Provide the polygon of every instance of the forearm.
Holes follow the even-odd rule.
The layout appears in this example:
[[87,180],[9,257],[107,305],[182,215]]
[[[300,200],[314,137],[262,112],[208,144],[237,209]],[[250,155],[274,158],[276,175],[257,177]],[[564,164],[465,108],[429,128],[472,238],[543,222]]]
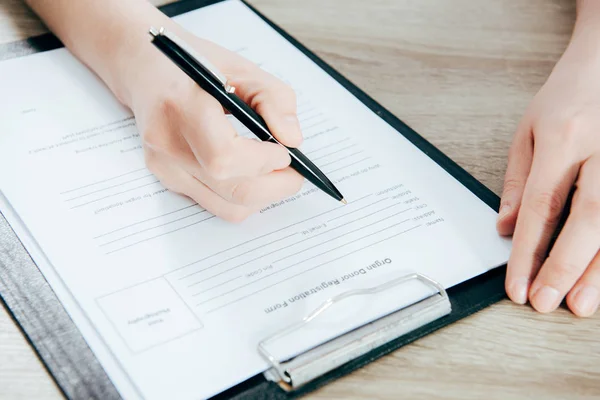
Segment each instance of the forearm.
[[571,39],[569,44],[563,55],[557,65],[562,65],[565,67],[558,69],[562,71],[571,70],[581,70],[587,68],[597,68],[596,66],[600,65],[600,0],[577,0],[577,16]]
[[[581,35],[589,36],[590,35],[596,36],[600,35],[600,1],[596,0],[577,0],[577,17],[574,31],[573,38],[577,38]],[[598,44],[600,48],[600,43],[598,43]]]
[[171,26],[172,22],[151,4],[143,0],[24,0],[28,4],[69,49],[77,57],[99,75],[120,100],[126,105],[130,106],[131,100],[127,82],[135,72],[135,65],[141,65],[148,52],[153,51],[147,32],[150,26]]

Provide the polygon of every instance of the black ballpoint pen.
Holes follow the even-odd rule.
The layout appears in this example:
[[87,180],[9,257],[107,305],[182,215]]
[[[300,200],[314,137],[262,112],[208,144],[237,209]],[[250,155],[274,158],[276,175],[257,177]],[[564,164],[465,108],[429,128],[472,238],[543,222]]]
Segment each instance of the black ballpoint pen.
[[246,127],[261,140],[276,143],[286,148],[290,154],[291,160],[290,166],[320,189],[335,199],[346,204],[344,197],[334,185],[319,168],[315,165],[298,149],[286,147],[272,136],[263,118],[236,95],[234,87],[228,85],[227,80],[208,60],[198,54],[175,35],[162,29],[158,30],[151,28],[152,43],[181,69],[205,91],[213,97]]

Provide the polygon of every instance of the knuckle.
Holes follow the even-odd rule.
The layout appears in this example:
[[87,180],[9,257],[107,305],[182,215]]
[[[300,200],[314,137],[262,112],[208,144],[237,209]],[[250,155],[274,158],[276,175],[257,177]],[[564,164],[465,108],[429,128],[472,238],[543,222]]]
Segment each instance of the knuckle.
[[549,259],[549,273],[553,277],[552,281],[563,282],[567,280],[575,275],[579,275],[580,269],[578,266],[565,260],[561,260],[550,257]]
[[562,133],[562,137],[568,141],[575,140],[580,136],[581,131],[583,123],[582,118],[578,116],[572,116],[563,122]]
[[518,192],[522,189],[524,185],[523,181],[515,178],[509,177],[507,177],[504,182],[503,192],[505,196],[513,193]]
[[164,136],[162,131],[155,129],[148,129],[143,132],[142,138],[143,136],[143,142],[145,146],[155,151],[163,147],[164,147],[165,141]]
[[555,128],[551,130],[556,133],[560,143],[562,154],[570,154],[578,149],[581,143],[581,139],[583,131],[585,128],[585,123],[584,118],[578,115],[575,115],[564,118],[563,121],[558,123],[558,132]]
[[180,97],[176,94],[166,96],[159,100],[158,105],[158,111],[160,115],[168,119],[177,118],[182,113],[181,102],[177,99]]
[[530,205],[530,210],[544,220],[545,220],[548,225],[554,225],[559,222],[561,217],[564,203],[563,199],[557,192],[543,192],[536,195]]
[[231,189],[231,199],[235,201],[236,203],[245,205],[249,204],[252,197],[252,187],[248,183],[244,181],[233,185]]
[[181,154],[181,150],[178,143],[178,138],[174,137],[168,132],[161,130],[147,130],[143,135],[143,140],[144,146],[157,153],[169,156],[177,156]]

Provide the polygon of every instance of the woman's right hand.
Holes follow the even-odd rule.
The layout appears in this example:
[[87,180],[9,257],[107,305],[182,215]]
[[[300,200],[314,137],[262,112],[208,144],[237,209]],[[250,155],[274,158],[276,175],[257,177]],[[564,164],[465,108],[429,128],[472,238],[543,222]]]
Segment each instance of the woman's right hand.
[[[147,165],[166,188],[190,197],[211,213],[231,222],[241,221],[264,206],[296,193],[303,183],[303,178],[289,167],[290,157],[286,149],[276,144],[239,136],[228,119],[221,105],[204,91],[148,41],[140,53],[127,65],[126,90],[126,103],[133,111],[142,137]],[[296,147],[301,144],[302,138],[296,112],[295,94],[291,88],[246,59],[217,45],[184,32],[176,33],[216,66],[236,89],[236,93],[265,119],[273,135],[286,146]]]

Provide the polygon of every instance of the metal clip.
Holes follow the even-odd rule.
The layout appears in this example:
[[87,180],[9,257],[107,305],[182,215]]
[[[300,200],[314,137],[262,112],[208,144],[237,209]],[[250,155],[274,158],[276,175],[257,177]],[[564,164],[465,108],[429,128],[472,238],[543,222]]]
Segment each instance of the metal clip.
[[[263,374],[268,380],[276,382],[286,391],[292,391],[336,368],[378,347],[450,313],[451,307],[449,298],[444,288],[437,282],[421,274],[413,273],[371,288],[352,290],[330,298],[314,311],[306,316],[299,322],[288,327],[261,341],[258,345],[258,352],[270,363],[271,368]],[[433,295],[414,304],[365,325],[314,348],[287,361],[280,361],[266,349],[267,344],[283,337],[301,328],[323,313],[333,305],[350,297],[373,294],[378,293],[414,280],[420,281],[437,292]]]

